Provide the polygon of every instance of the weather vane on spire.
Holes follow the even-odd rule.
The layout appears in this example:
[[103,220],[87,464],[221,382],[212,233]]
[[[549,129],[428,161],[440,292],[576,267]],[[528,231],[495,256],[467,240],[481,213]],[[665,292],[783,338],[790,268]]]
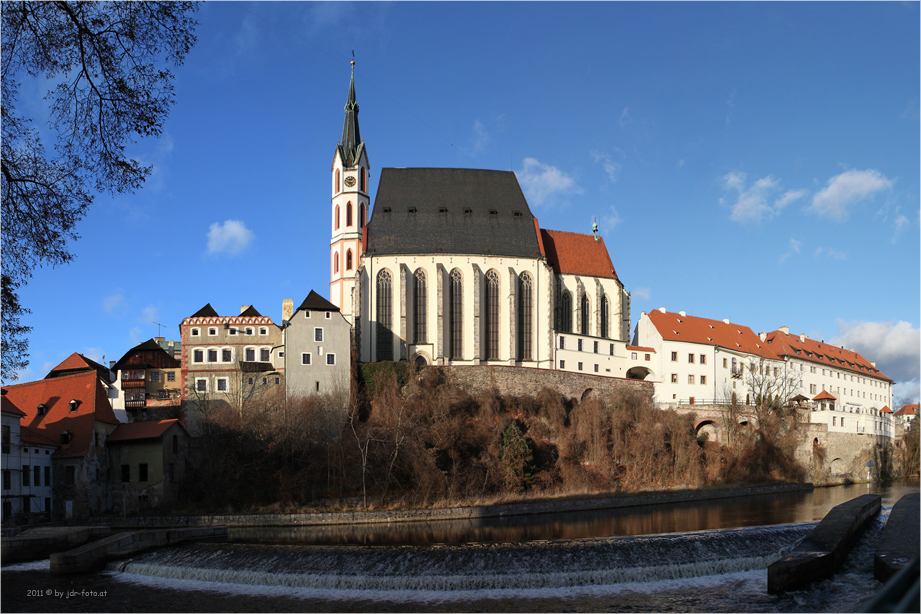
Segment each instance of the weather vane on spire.
[[352,56],[351,65],[353,68],[355,64],[355,52],[353,48],[352,52]]
[[598,228],[597,217],[593,217],[592,231],[593,231],[595,241],[599,240],[598,232],[599,226]]

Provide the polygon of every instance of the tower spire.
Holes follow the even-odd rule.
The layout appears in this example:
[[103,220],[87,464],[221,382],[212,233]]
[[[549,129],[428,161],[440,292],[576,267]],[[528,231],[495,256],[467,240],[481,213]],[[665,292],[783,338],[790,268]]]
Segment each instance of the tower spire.
[[354,78],[354,70],[355,62],[353,53],[353,58],[351,62],[351,78],[348,97],[345,107],[345,117],[341,142],[342,154],[343,160],[346,166],[352,166],[357,163],[357,155],[359,147],[362,143],[360,135],[358,118],[359,106],[356,100]]

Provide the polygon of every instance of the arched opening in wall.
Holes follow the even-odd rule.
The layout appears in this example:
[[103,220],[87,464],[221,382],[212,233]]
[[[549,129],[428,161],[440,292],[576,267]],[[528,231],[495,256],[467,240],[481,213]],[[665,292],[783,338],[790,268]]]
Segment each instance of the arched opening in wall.
[[486,356],[487,360],[497,360],[499,357],[499,275],[493,268],[486,273],[485,294],[485,317]]
[[703,447],[708,442],[719,442],[719,427],[712,421],[707,420],[700,423],[696,429],[696,439],[699,446]]
[[641,380],[645,380],[651,373],[650,369],[643,367],[633,367],[627,371],[626,377],[629,379]]
[[835,458],[830,462],[829,467],[829,471],[832,476],[839,476],[844,474],[845,466],[844,461],[840,458]]
[[352,224],[352,213],[353,207],[351,202],[348,202],[346,209],[346,226],[351,228]]
[[450,347],[450,355],[452,359],[461,359],[463,352],[463,330],[462,326],[463,306],[463,280],[461,272],[457,269],[452,269],[450,276],[451,280],[450,289],[449,305]]
[[584,401],[592,394],[593,390],[592,388],[588,388],[583,391],[583,392],[580,397],[580,402]]
[[389,270],[384,269],[378,273],[376,284],[377,295],[376,300],[376,341],[377,345],[376,352],[377,361],[393,360],[392,310],[392,276]]
[[416,354],[414,358],[413,363],[418,366],[425,366],[429,364],[425,356],[421,354]]
[[339,256],[338,252],[334,252],[334,273],[338,273],[339,271]]
[[603,295],[601,302],[601,327],[600,336],[604,338],[609,338],[609,301],[607,295]]
[[338,230],[340,226],[340,208],[337,204],[334,210],[334,227],[337,231]]
[[346,270],[352,270],[353,266],[353,261],[352,250],[348,248],[346,256]]
[[572,333],[572,302],[571,295],[568,291],[564,291],[561,297],[560,318],[560,332]]

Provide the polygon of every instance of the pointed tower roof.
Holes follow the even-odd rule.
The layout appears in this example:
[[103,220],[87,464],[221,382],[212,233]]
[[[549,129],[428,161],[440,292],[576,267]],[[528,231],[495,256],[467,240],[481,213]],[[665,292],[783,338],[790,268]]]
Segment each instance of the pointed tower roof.
[[341,155],[343,162],[346,166],[354,166],[358,161],[361,147],[363,144],[360,134],[358,118],[359,106],[356,100],[354,78],[354,69],[355,61],[351,60],[352,72],[347,102],[345,106],[345,116],[342,137],[339,146]]

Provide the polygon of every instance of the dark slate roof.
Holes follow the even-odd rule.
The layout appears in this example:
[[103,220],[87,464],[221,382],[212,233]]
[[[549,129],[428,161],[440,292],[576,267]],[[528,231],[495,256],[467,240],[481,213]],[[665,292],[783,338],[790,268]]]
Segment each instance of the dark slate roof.
[[345,116],[342,136],[339,147],[343,163],[346,167],[354,166],[359,160],[362,142],[360,134],[358,118],[359,106],[356,100],[354,78],[354,62],[352,65],[352,74],[347,102],[345,108]]
[[541,256],[536,224],[514,173],[510,171],[446,168],[384,168],[381,172],[373,214],[367,226],[367,249],[375,255],[432,253],[483,254],[532,258]]
[[239,315],[242,317],[262,317],[262,315],[256,310],[254,306],[251,305]]
[[340,311],[338,307],[331,303],[314,291],[312,290],[297,309],[297,311],[303,310],[324,311]]
[[209,303],[189,317],[193,318],[198,317],[219,317],[216,311],[212,307]]
[[[165,364],[175,363],[173,368],[178,368],[182,364],[178,360],[170,356],[163,348],[160,344],[153,339],[148,340],[128,350],[116,363],[111,370],[118,371],[122,369],[134,355],[140,352],[153,352],[162,353],[161,362]],[[136,368],[142,366],[140,363],[131,364]],[[153,365],[145,365],[148,367],[155,368]]]

